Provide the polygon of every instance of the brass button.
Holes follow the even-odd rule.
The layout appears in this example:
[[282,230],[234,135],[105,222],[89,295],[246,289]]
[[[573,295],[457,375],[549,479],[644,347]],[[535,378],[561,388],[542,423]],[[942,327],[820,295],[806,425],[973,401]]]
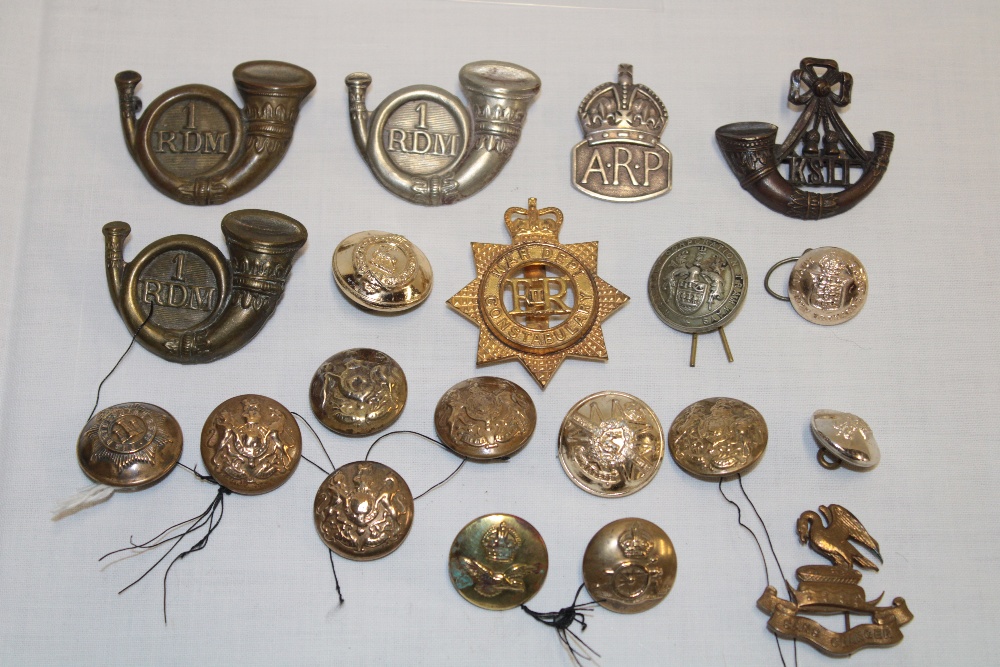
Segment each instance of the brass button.
[[513,515],[503,514],[491,514],[473,520],[458,533],[451,547],[449,559],[449,571],[453,584],[460,595],[476,606],[492,610],[507,610],[527,602],[539,591],[547,575],[548,563],[547,548],[541,536],[530,523]]
[[701,400],[690,405],[680,412],[671,425],[668,436],[671,454],[680,467],[691,474],[699,477],[718,478],[748,471],[764,454],[768,438],[767,425],[759,412],[747,403],[732,398],[716,397]]
[[676,578],[677,560],[673,545],[666,533],[655,524],[641,518],[624,518],[609,523],[598,531],[587,546],[583,561],[583,578],[588,591],[592,598],[605,608],[620,613],[637,613],[648,610],[660,603],[670,591]]
[[465,380],[451,387],[440,399],[435,410],[434,422],[438,434],[444,444],[459,455],[478,460],[487,460],[514,455],[524,447],[533,433],[536,422],[536,412],[533,402],[527,392],[517,384],[501,378],[485,376]]
[[338,245],[333,254],[333,271],[338,287],[352,301],[366,309],[381,312],[397,312],[412,308],[423,302],[431,291],[433,279],[430,263],[420,249],[403,236],[380,231],[364,231],[349,236]]
[[210,414],[202,430],[201,451],[203,461],[210,474],[221,485],[238,494],[253,495],[266,493],[282,485],[296,469],[301,455],[301,433],[293,417],[284,406],[270,398],[258,395],[249,394],[233,397],[223,402]]
[[411,527],[414,511],[414,499],[404,479],[389,467],[376,462],[360,461],[347,464],[339,468],[326,478],[317,491],[314,503],[314,521],[320,536],[329,549],[346,558],[361,561],[374,560],[386,556],[398,548],[405,539]]
[[314,414],[330,430],[343,435],[361,436],[381,431],[396,421],[404,408],[407,396],[407,382],[401,367],[389,356],[379,351],[365,348],[356,348],[340,352],[327,359],[316,371],[310,386],[310,401]]
[[651,408],[638,398],[622,392],[604,391],[586,397],[574,405],[563,420],[559,435],[558,453],[561,465],[574,484],[592,494],[605,497],[618,497],[635,493],[647,485],[659,470],[664,452],[664,437],[660,422]]
[[122,403],[100,411],[89,420],[79,435],[77,450],[79,463],[86,475],[98,483],[116,487],[142,487],[151,485],[163,478],[175,467],[182,453],[183,439],[179,424],[172,415],[157,406],[146,403]]

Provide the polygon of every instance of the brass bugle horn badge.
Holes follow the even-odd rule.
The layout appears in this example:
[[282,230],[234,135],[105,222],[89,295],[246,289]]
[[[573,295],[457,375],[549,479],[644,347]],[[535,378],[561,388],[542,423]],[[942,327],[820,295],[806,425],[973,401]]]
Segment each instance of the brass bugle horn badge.
[[365,105],[366,92],[372,81],[371,76],[358,71],[346,77],[353,135],[359,151],[378,181],[393,194],[414,203],[431,206],[450,204],[471,196],[490,183],[500,172],[510,158],[519,140],[527,110],[540,88],[540,79],[534,72],[515,64],[496,61],[478,61],[464,65],[459,74],[460,83],[471,105],[471,113],[455,95],[435,86],[419,85],[403,88],[390,95],[370,114]]
[[[895,136],[889,131],[874,132],[874,151],[866,151],[848,129],[836,109],[850,104],[853,84],[853,76],[840,70],[836,61],[806,57],[792,74],[788,98],[790,104],[803,107],[800,117],[782,144],[775,147],[777,127],[769,123],[747,122],[728,124],[717,129],[716,138],[729,166],[744,188],[765,206],[788,217],[813,220],[834,216],[851,209],[873,190],[886,172]],[[821,192],[828,188],[842,188],[839,192]],[[781,174],[782,167],[786,170],[787,176]]]
[[210,86],[191,84],[169,90],[154,100],[140,118],[135,117],[142,105],[134,90],[142,78],[136,71],[123,71],[116,75],[123,132],[129,152],[151,183],[164,194],[184,204],[201,205],[220,204],[245,194],[264,180],[282,160],[291,140],[300,105],[316,84],[316,78],[308,71],[295,65],[276,61],[253,61],[240,64],[233,70],[233,76],[245,104],[242,110],[224,93]]
[[126,222],[109,222],[104,227],[107,279],[111,297],[126,324],[143,346],[165,359],[179,363],[206,363],[233,353],[251,340],[270,318],[283,293],[294,257],[307,239],[306,227],[290,217],[270,211],[249,209],[231,212],[222,219],[222,230],[230,250],[229,260],[210,242],[191,235],[172,235],[153,242],[128,263],[123,260],[123,246],[131,230]]

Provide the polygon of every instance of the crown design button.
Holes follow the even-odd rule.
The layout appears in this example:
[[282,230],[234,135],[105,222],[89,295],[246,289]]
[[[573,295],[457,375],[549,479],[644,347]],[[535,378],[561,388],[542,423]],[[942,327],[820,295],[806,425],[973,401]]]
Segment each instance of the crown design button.
[[342,435],[361,436],[381,431],[396,421],[404,408],[407,397],[407,382],[402,369],[396,361],[380,351],[364,348],[356,348],[343,351],[330,357],[317,369],[310,386],[310,403],[316,417],[329,429]]
[[672,542],[663,530],[651,522],[638,518],[624,518],[609,523],[598,531],[587,546],[583,561],[583,576],[589,595],[602,606],[617,613],[639,613],[658,605],[669,593],[676,578],[677,560]]
[[202,430],[201,451],[203,461],[210,474],[219,484],[236,493],[247,495],[256,495],[269,492],[282,485],[294,472],[301,456],[301,433],[292,415],[283,405],[265,396],[249,394],[233,397],[223,402],[210,414]]
[[672,154],[659,141],[668,117],[666,106],[653,91],[641,84],[633,84],[631,64],[620,64],[618,72],[618,83],[607,82],[597,87],[586,96],[579,107],[578,116],[586,138],[572,150],[573,183],[576,188],[591,196],[609,201],[640,201],[666,194],[672,186]]
[[517,384],[498,377],[483,376],[465,380],[451,387],[440,399],[435,411],[434,422],[438,434],[444,444],[461,456],[478,460],[488,460],[512,456],[520,451],[527,443],[534,431],[536,420],[535,406],[527,392]]
[[380,231],[364,231],[349,236],[338,245],[333,254],[333,271],[338,287],[348,299],[366,309],[378,312],[400,312],[415,307],[424,301],[431,291],[433,276],[430,264],[419,248],[403,236]]
[[564,418],[559,434],[558,454],[561,465],[574,484],[592,494],[605,497],[617,497],[629,495],[640,490],[650,483],[660,467],[664,453],[664,436],[660,422],[650,407],[638,398],[623,392],[603,391],[586,397],[575,404]]
[[497,610],[511,609],[527,602],[539,591],[547,575],[548,565],[547,548],[540,534],[530,523],[518,517],[507,514],[493,514],[480,517],[467,524],[456,537],[451,547],[449,559],[449,573],[456,590],[469,602],[484,609]]
[[172,415],[157,406],[146,403],[123,403],[101,410],[88,421],[79,436],[77,450],[79,463],[85,474],[97,483],[115,487],[140,488],[154,484],[172,471],[181,457],[183,442],[181,428]]

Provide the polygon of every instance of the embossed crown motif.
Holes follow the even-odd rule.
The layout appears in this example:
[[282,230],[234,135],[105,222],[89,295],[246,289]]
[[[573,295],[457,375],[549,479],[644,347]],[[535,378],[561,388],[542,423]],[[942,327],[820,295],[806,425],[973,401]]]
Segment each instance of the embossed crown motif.
[[595,88],[583,100],[578,111],[579,118],[589,144],[594,145],[618,141],[640,144],[652,147],[658,143],[668,116],[665,105],[653,91],[641,84],[633,84],[631,64],[620,64],[618,83],[608,82]]
[[537,198],[529,198],[528,208],[512,207],[505,212],[505,223],[514,242],[540,241],[557,242],[560,229],[563,222],[563,215],[560,209],[553,207],[537,209]]
[[488,530],[483,536],[481,544],[486,555],[492,561],[504,563],[512,561],[521,544],[521,538],[502,521]]
[[633,524],[627,531],[620,536],[618,542],[619,546],[626,557],[635,559],[642,558],[646,558],[655,545],[652,542],[641,529],[638,524]]

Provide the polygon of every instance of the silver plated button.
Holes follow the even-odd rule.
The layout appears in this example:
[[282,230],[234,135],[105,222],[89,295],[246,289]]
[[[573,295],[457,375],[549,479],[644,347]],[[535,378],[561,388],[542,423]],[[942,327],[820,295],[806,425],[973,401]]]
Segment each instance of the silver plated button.
[[[798,314],[808,321],[825,326],[840,324],[854,318],[864,306],[868,295],[869,285],[867,273],[860,260],[848,251],[834,247],[823,247],[815,249],[807,249],[801,256],[784,259],[771,267],[765,277],[765,288],[772,297],[785,301],[790,301]],[[788,281],[788,296],[782,296],[771,289],[769,282],[771,275],[779,266],[795,262]]]
[[853,414],[832,410],[818,410],[813,413],[811,420],[811,431],[820,448],[818,455],[819,463],[829,469],[835,469],[843,463],[850,467],[865,469],[874,468],[880,462],[880,451],[871,428],[863,419]]

